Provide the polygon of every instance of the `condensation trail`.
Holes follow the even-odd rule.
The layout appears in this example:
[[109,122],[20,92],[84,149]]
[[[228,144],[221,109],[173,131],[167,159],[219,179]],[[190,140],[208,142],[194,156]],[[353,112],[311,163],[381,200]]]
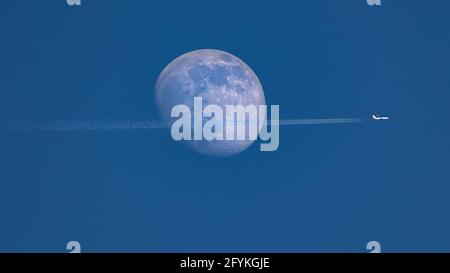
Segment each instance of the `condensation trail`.
[[97,120],[75,121],[49,121],[49,122],[22,120],[0,120],[0,130],[5,131],[90,131],[101,130],[105,131],[110,130],[145,130],[169,128],[169,124],[159,121],[150,121],[120,120]]
[[[170,128],[170,124],[160,121],[154,121],[146,120],[142,121],[124,120],[101,120],[79,121],[60,121],[42,122],[19,119],[0,119],[0,131],[88,131],[129,130],[146,130]],[[364,119],[358,118],[328,118],[324,119],[286,119],[275,122],[266,122],[270,125],[277,123],[281,126],[296,126],[315,125],[338,124],[359,123],[364,121]]]
[[305,125],[310,125],[331,124],[336,124],[355,123],[359,123],[364,121],[364,119],[358,118],[329,118],[325,119],[289,119],[281,120],[279,121],[279,125],[287,125],[285,126],[294,125],[298,126]]

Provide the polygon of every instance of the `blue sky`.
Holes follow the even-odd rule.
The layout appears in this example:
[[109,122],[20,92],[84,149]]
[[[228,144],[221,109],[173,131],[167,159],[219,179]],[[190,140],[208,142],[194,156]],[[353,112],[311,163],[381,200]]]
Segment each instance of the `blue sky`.
[[363,0],[247,1],[118,1],[83,0],[82,7],[68,7],[64,1],[45,0],[39,1],[12,0],[3,2],[0,12],[0,117],[36,120],[143,119],[154,120],[158,118],[153,96],[153,88],[160,71],[177,56],[195,49],[212,48],[228,51],[244,60],[257,74],[264,88],[267,104],[279,104],[281,118],[369,117],[373,113],[388,114],[391,122],[280,128],[280,150],[262,154],[257,143],[241,154],[226,159],[197,155],[171,139],[169,131],[0,132],[0,251],[64,252],[67,241],[80,241],[83,251],[172,252],[189,251],[274,252],[365,252],[367,241],[378,240],[386,252],[450,251],[450,178],[448,164],[450,149],[449,102],[450,72],[450,2],[443,0],[428,1],[410,0],[382,1],[382,7],[370,7]]

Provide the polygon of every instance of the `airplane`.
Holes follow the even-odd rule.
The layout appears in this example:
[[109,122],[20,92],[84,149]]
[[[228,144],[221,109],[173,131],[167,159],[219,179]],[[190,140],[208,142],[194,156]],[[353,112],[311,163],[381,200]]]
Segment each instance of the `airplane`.
[[381,121],[385,121],[389,120],[389,117],[385,116],[381,116],[373,114],[372,117],[374,120]]

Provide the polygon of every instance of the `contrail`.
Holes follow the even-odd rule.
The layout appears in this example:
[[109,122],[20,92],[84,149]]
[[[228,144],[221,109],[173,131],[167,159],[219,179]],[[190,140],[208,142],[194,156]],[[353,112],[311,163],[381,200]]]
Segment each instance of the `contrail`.
[[49,121],[49,122],[22,120],[0,120],[0,131],[90,131],[101,130],[105,131],[110,130],[145,130],[169,128],[169,124],[161,121],[150,121],[120,120],[98,120],[76,121]]
[[[20,119],[0,119],[0,131],[94,131],[123,130],[146,130],[170,128],[170,123],[166,122],[146,120],[141,121],[129,120],[101,120],[79,121],[57,121],[43,122]],[[360,123],[364,121],[364,119],[358,118],[325,118],[321,119],[288,119],[280,120],[277,122],[267,122],[268,125],[273,125],[277,123],[281,126],[295,126],[316,125],[337,124]]]
[[335,124],[356,123],[360,123],[364,121],[364,119],[358,118],[328,118],[324,119],[289,119],[281,120],[279,121],[279,125],[293,126],[310,125],[331,124]]

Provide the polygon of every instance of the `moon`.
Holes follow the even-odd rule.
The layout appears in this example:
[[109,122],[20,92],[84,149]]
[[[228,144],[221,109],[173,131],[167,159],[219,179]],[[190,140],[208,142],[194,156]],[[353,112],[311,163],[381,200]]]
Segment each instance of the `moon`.
[[[266,104],[263,88],[257,76],[247,64],[237,57],[224,51],[212,49],[202,49],[187,53],[178,57],[166,66],[157,79],[155,90],[155,99],[159,113],[164,121],[172,121],[171,114],[172,107],[179,104],[187,105],[193,114],[194,97],[202,97],[203,107],[212,104],[218,105],[225,111],[225,105],[253,105],[257,107]],[[225,157],[238,154],[247,149],[254,141],[247,138],[243,140],[182,140],[191,149],[200,154]]]

